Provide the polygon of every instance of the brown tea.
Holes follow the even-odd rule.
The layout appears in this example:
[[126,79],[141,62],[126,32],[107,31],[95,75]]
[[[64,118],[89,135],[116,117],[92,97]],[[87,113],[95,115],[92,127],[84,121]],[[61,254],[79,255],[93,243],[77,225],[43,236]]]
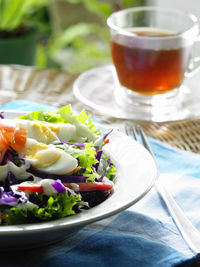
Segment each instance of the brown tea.
[[[187,47],[164,49],[156,49],[148,48],[148,38],[145,38],[145,45],[143,45],[143,38],[140,38],[140,44],[135,47],[134,44],[129,43],[130,38],[123,38],[123,43],[121,40],[121,35],[116,35],[111,41],[110,45],[113,62],[115,66],[120,84],[129,89],[136,92],[147,95],[152,95],[165,93],[174,89],[180,86],[183,80],[185,71],[187,67],[189,60],[190,49]],[[152,31],[144,31],[136,32],[137,35],[154,37],[170,35],[165,32]]]

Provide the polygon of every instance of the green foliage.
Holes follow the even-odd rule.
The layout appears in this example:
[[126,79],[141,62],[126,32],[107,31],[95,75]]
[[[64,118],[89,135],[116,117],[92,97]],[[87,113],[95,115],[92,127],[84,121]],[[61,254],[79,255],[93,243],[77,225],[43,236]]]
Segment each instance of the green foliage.
[[[139,5],[143,3],[143,0],[108,0],[110,1],[102,0],[64,0],[67,2],[75,5],[75,13],[76,11],[76,4],[80,3],[83,4],[88,11],[94,14],[99,18],[95,21],[90,23],[82,22],[69,26],[61,32],[52,34],[48,42],[45,50],[40,47],[40,55],[38,58],[38,65],[43,68],[45,63],[49,67],[64,69],[70,72],[80,72],[98,65],[106,64],[111,62],[109,43],[109,31],[106,22],[107,19],[110,14],[115,11],[121,9]],[[45,61],[44,53],[48,52],[46,55],[46,59]]]
[[110,62],[109,39],[109,32],[106,23],[107,18],[113,11],[143,4],[144,0],[65,0],[66,2],[74,5],[74,11],[77,12],[76,8],[76,4],[82,4],[89,12],[94,14],[98,19],[96,21],[89,23],[82,21],[68,27],[61,32],[55,32],[52,30],[48,11],[48,7],[51,2],[55,2],[60,0],[0,0],[0,37],[8,37],[21,34],[26,30],[28,26],[34,25],[38,28],[40,35],[37,52],[37,67],[54,68],[58,68],[66,70],[70,72],[81,72],[94,66],[101,64],[105,64]]
[[112,7],[111,6],[107,1],[91,0],[66,0],[67,2],[75,4],[79,3],[83,3],[87,9],[93,13],[95,13],[105,18],[109,16],[110,15],[112,11]]
[[79,23],[69,27],[65,30],[58,36],[55,36],[55,38],[56,39],[52,38],[50,48],[52,52],[62,49],[68,45],[69,45],[75,41],[73,40],[75,40],[80,37],[81,38],[90,34],[95,33],[96,29],[97,28],[95,24],[83,23]]
[[0,0],[0,31],[12,32],[20,27],[30,23],[30,19],[35,11],[45,5],[50,1],[48,0]]

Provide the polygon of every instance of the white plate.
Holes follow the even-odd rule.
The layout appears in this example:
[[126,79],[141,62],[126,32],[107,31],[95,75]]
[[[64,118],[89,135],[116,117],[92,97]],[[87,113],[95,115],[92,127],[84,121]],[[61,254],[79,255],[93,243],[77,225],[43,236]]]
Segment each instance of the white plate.
[[[35,247],[49,244],[65,238],[68,235],[91,223],[113,215],[129,207],[138,201],[150,190],[153,185],[157,175],[155,163],[150,154],[144,147],[129,137],[117,131],[113,131],[110,136],[110,141],[106,148],[106,150],[114,160],[117,168],[117,178],[112,196],[99,205],[91,209],[69,217],[48,222],[22,225],[12,226],[0,226],[0,245],[1,249],[15,249]],[[8,118],[16,117],[25,113],[9,111],[5,111],[4,115]]]

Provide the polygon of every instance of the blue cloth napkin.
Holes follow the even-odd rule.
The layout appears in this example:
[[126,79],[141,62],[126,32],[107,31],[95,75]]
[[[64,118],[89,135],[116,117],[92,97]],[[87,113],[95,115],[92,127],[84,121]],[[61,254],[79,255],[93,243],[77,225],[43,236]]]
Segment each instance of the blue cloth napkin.
[[[145,267],[158,266],[162,267],[175,266],[199,266],[198,259],[187,246],[179,233],[164,204],[155,190],[153,188],[143,199],[130,208],[114,216],[90,225],[59,243],[41,248],[18,252],[0,253],[0,266],[42,266],[46,267],[79,266],[94,266],[98,267],[117,266],[124,267],[128,266]],[[200,231],[200,155],[181,151],[164,144],[152,138],[149,138],[152,148],[156,155],[160,171],[163,173],[162,177],[167,187],[191,221]],[[43,109],[47,111],[54,109],[48,106],[22,100],[18,100],[4,105],[0,107],[2,109],[38,110]]]

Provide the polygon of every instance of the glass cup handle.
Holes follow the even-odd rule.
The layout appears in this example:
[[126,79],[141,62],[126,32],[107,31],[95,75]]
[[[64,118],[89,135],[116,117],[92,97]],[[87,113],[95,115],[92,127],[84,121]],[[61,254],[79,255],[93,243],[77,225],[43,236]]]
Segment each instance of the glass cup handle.
[[[185,77],[188,77],[189,78],[193,76],[198,72],[200,71],[200,44],[197,48],[196,46],[195,44],[200,43],[200,35],[199,35],[196,40],[193,46],[193,49],[190,62],[187,71],[186,69]],[[198,51],[199,56],[195,56],[195,49],[196,47]]]

